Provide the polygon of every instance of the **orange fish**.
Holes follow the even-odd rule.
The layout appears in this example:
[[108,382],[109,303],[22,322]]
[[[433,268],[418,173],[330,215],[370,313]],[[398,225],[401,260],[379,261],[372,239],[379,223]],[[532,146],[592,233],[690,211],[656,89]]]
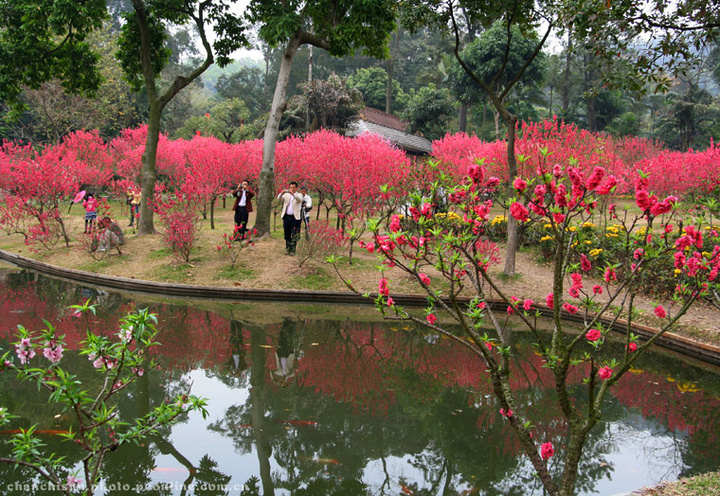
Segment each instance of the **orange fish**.
[[412,490],[407,487],[408,486],[401,485],[401,489],[404,494],[408,495],[412,495],[414,494]]
[[296,426],[316,426],[319,424],[318,423],[314,421],[302,420],[286,420],[281,422],[289,424]]

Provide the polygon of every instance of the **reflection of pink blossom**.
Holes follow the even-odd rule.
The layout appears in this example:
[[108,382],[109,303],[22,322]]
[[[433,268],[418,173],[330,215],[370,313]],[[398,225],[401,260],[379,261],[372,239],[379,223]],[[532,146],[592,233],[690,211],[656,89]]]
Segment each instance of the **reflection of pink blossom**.
[[547,460],[548,459],[554,455],[554,448],[552,444],[553,443],[548,442],[541,444],[541,456],[543,460]]
[[612,377],[613,373],[613,371],[610,367],[606,366],[599,369],[598,374],[601,379],[606,380]]

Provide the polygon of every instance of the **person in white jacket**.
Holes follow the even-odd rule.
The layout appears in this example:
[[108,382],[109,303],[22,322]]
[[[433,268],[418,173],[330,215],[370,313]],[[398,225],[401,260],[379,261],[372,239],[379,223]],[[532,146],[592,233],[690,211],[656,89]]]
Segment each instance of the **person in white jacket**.
[[282,200],[282,215],[284,231],[284,236],[286,244],[286,254],[290,255],[294,255],[297,241],[301,226],[301,213],[303,197],[301,193],[297,191],[298,186],[296,181],[289,182],[289,188],[282,191],[278,194],[277,198]]

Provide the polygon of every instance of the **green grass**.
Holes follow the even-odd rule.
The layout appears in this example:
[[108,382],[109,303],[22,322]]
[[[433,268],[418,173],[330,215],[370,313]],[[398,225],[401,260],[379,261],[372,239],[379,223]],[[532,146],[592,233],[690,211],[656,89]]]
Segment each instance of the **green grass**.
[[154,270],[154,276],[166,282],[177,282],[181,283],[187,281],[190,277],[188,274],[195,268],[189,264],[180,264],[178,265],[163,265]]
[[81,264],[78,268],[85,271],[92,272],[98,272],[102,270],[112,266],[119,262],[124,261],[128,259],[128,255],[117,255],[113,252],[108,254],[102,260],[98,260],[90,259],[87,263]]
[[720,472],[713,472],[701,475],[671,483],[664,483],[652,488],[643,489],[637,493],[640,496],[720,496]]
[[331,274],[323,267],[318,267],[315,272],[307,275],[303,277],[305,289],[310,290],[326,290],[332,287],[335,280],[335,273]]

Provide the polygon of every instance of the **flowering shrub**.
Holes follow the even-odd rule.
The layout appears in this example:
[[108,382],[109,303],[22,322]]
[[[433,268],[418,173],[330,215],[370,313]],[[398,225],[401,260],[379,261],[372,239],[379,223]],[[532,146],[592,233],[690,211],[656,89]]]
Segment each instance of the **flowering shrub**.
[[300,267],[309,259],[318,259],[322,260],[329,256],[338,255],[345,248],[348,243],[347,237],[344,236],[341,231],[330,226],[328,222],[316,221],[310,224],[308,235],[300,238],[297,249],[297,255]]
[[[570,496],[574,491],[578,467],[587,434],[601,418],[604,399],[610,389],[631,367],[635,360],[664,333],[671,329],[697,298],[708,294],[710,284],[715,284],[720,268],[720,246],[707,246],[699,228],[687,226],[677,239],[665,235],[675,207],[675,197],[658,198],[650,193],[645,175],[633,183],[639,214],[620,213],[612,206],[613,219],[621,226],[613,236],[614,250],[625,255],[617,260],[599,261],[603,249],[593,244],[601,231],[591,222],[602,199],[616,190],[618,179],[597,165],[580,170],[571,156],[556,162],[547,160],[547,151],[524,159],[527,176],[513,179],[516,196],[507,200],[510,215],[521,223],[542,222],[548,258],[554,265],[553,289],[544,300],[553,313],[554,328],[548,334],[540,329],[533,314],[533,301],[503,292],[488,273],[488,258],[476,248],[493,222],[490,215],[494,190],[499,182],[478,165],[471,165],[460,183],[437,183],[447,192],[448,208],[463,220],[450,227],[429,212],[418,211],[413,225],[391,221],[386,232],[381,221],[368,222],[374,240],[364,245],[367,250],[378,254],[383,268],[394,267],[406,273],[428,297],[424,314],[415,314],[393,302],[393,282],[383,274],[374,297],[378,309],[386,319],[409,321],[425,326],[471,349],[489,374],[501,409],[514,412],[508,419],[548,494]],[[566,419],[563,437],[540,444],[523,412],[534,406],[520,404],[511,386],[515,374],[523,374],[512,357],[514,349],[504,322],[486,303],[486,286],[502,299],[507,315],[516,315],[531,332],[536,351],[553,374],[558,408]],[[605,346],[607,330],[601,323],[601,317],[617,320],[621,315],[629,319],[634,315],[633,294],[639,290],[642,274],[652,273],[669,262],[675,268],[677,279],[669,309],[662,306],[664,318],[659,332],[642,344],[631,332],[625,336],[622,348]],[[571,391],[567,379],[571,372],[584,374],[586,404],[573,401],[580,391]],[[572,313],[580,319],[579,332],[567,332],[563,317]],[[553,474],[547,460],[561,449],[564,459]],[[443,326],[442,314],[462,328],[462,335]],[[588,285],[586,276],[600,277],[605,284]],[[445,280],[442,293],[436,280]],[[431,266],[437,275],[429,276]]]
[[200,216],[197,209],[197,202],[189,195],[179,193],[175,199],[163,200],[157,200],[155,204],[155,211],[159,216],[162,229],[162,240],[179,262],[189,263],[192,250],[198,238]]
[[[204,400],[184,394],[162,403],[147,414],[130,422],[122,420],[116,410],[115,400],[148,370],[156,366],[148,357],[148,351],[157,344],[154,340],[157,334],[156,317],[145,309],[127,315],[121,320],[118,334],[113,338],[93,334],[88,326],[86,340],[81,343],[80,355],[88,356],[88,363],[99,377],[86,386],[64,367],[63,360],[67,352],[63,335],[59,335],[50,323],[37,334],[20,326],[13,349],[4,353],[0,367],[16,374],[19,381],[31,383],[48,392],[48,402],[62,405],[70,417],[67,430],[57,432],[59,436],[77,448],[77,454],[67,459],[82,461],[77,464],[51,452],[37,435],[35,426],[22,430],[5,441],[9,447],[9,455],[0,461],[32,468],[41,477],[58,488],[63,487],[66,495],[83,487],[83,494],[93,495],[103,475],[103,463],[107,454],[124,444],[141,442],[160,427],[176,423],[182,415],[197,409],[206,415]],[[96,309],[88,302],[70,307],[79,318],[88,318]],[[7,425],[16,417],[0,406],[0,428]]]
[[229,236],[227,234],[223,234],[223,239],[222,243],[217,245],[217,250],[225,254],[230,261],[232,269],[234,268],[241,254],[246,247],[254,246],[255,242],[256,230],[251,231],[247,230],[243,236],[239,235],[240,226],[236,226],[233,235]]

